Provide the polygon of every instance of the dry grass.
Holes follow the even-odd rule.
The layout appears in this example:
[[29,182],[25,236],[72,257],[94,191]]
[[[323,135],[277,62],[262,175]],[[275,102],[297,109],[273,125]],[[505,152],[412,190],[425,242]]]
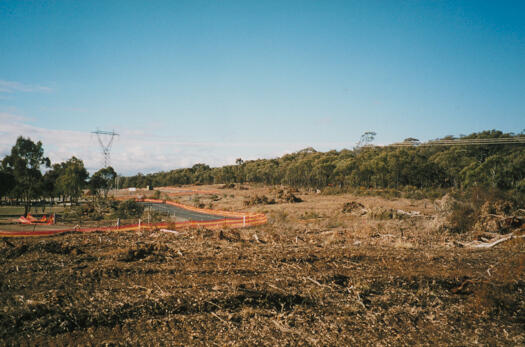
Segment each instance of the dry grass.
[[[5,344],[53,344],[62,345],[93,344],[134,345],[138,344],[169,345],[368,345],[372,344],[389,345],[423,344],[428,345],[519,345],[525,343],[525,243],[523,239],[506,242],[485,251],[453,247],[452,242],[467,239],[469,235],[444,234],[433,227],[434,209],[432,201],[387,201],[376,197],[326,196],[303,192],[296,193],[304,202],[244,207],[243,201],[254,194],[275,196],[275,188],[249,186],[250,190],[222,189],[214,208],[266,212],[270,218],[267,225],[251,229],[212,231],[203,230],[183,231],[179,234],[157,232],[69,234],[46,239],[10,239],[10,245],[0,240],[0,340]],[[379,207],[410,212],[418,211],[421,215],[400,219],[379,219],[342,212],[343,203],[356,200],[368,209]],[[200,196],[204,204],[213,197]]]

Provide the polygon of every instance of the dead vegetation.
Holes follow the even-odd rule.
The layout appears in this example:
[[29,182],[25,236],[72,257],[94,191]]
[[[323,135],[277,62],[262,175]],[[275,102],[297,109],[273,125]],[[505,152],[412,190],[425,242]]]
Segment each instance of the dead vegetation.
[[286,203],[298,203],[304,201],[300,198],[298,197],[293,193],[297,193],[297,191],[290,188],[288,189],[279,189],[277,193],[277,197],[281,202]]
[[[461,233],[443,230],[439,223],[448,221],[447,201],[386,200],[375,197],[331,196],[303,193],[301,204],[281,203],[247,206],[247,210],[268,213],[268,225],[249,229],[199,230],[179,230],[175,233],[165,232],[68,234],[44,239],[13,239],[0,243],[0,340],[3,344],[112,345],[389,345],[520,345],[525,343],[525,238],[513,238],[489,248],[461,247],[457,245],[473,242],[486,243],[509,236],[472,230]],[[243,204],[243,196],[217,200],[219,208],[239,209]],[[274,189],[250,187],[258,195],[272,196]],[[386,218],[370,217],[380,206]],[[346,211],[340,209],[349,201],[354,202]],[[522,235],[519,228],[513,228],[512,233]],[[392,219],[394,212],[405,217]]]
[[365,214],[366,212],[364,205],[358,202],[354,201],[351,201],[349,202],[344,203],[342,210],[343,213],[352,213],[356,212]]
[[275,198],[272,198],[265,195],[260,195],[256,194],[250,197],[244,201],[244,206],[265,205],[280,203],[298,203],[304,201],[295,195],[293,189],[278,189]]
[[268,198],[266,195],[255,195],[246,200],[244,200],[244,205],[247,206],[261,205],[274,204],[276,203],[275,199]]
[[486,200],[477,201],[463,200],[454,197],[450,194],[446,194],[442,199],[436,201],[437,218],[440,230],[458,233],[465,233],[471,231],[504,234],[510,233],[517,229],[521,228],[525,223],[525,218],[520,215],[520,209],[516,208],[510,201],[506,201],[498,198],[490,198]]

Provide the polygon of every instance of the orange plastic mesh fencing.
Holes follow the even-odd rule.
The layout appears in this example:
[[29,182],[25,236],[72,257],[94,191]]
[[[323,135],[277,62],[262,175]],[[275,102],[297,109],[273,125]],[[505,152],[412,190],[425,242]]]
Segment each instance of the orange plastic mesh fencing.
[[181,204],[169,201],[152,199],[134,199],[139,202],[146,202],[172,205],[186,210],[198,212],[210,215],[221,216],[225,218],[209,221],[188,221],[172,223],[165,222],[157,223],[149,223],[131,224],[119,226],[84,228],[78,227],[66,229],[44,230],[37,230],[33,231],[21,230],[8,231],[0,230],[0,237],[23,237],[48,236],[71,232],[117,231],[128,231],[155,230],[168,227],[173,227],[181,229],[188,228],[203,228],[210,229],[250,227],[260,225],[267,223],[267,218],[265,214],[258,213],[238,212],[214,210],[194,207]]

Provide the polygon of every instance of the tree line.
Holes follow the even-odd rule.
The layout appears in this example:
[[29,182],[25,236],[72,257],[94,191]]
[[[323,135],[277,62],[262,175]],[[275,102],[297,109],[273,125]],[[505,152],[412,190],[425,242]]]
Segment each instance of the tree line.
[[[222,184],[252,182],[272,185],[281,184],[297,187],[319,189],[329,186],[343,190],[357,187],[408,189],[490,187],[525,195],[525,152],[523,144],[435,146],[424,147],[416,145],[417,139],[410,138],[405,140],[415,145],[406,147],[375,147],[367,145],[374,133],[365,133],[365,138],[357,148],[319,152],[310,147],[278,158],[245,161],[237,159],[236,164],[213,168],[200,162],[192,167],[144,175],[140,174],[120,178],[122,188],[135,187],[218,183]],[[90,177],[81,159],[73,157],[64,162],[52,164],[46,156],[41,142],[34,143],[30,138],[19,137],[8,155],[2,159],[0,169],[0,200],[8,199],[25,205],[26,214],[32,203],[40,199],[77,202],[87,188],[93,195],[102,194],[106,196],[117,175],[113,168],[109,167],[99,170]],[[481,139],[525,137],[525,133],[515,134],[492,130],[462,136],[461,139]],[[450,136],[442,139],[455,139]]]
[[[319,152],[312,148],[308,148],[273,159],[262,159],[246,161],[238,159],[235,164],[212,168],[205,164],[197,164],[192,167],[145,175],[141,174],[122,178],[122,187],[164,186],[169,185],[250,182],[269,184],[282,184],[297,187],[319,189],[329,186],[337,187],[342,189],[363,187],[372,188],[418,189],[431,188],[456,188],[461,189],[477,186],[490,187],[522,193],[525,192],[525,149],[522,144],[489,145],[417,146],[417,139],[411,138],[404,140],[415,145],[404,147],[374,147],[367,144],[372,133],[366,133],[365,145],[338,151]],[[515,134],[492,130],[461,136],[461,139],[483,139],[525,137],[525,133]],[[450,135],[440,140],[456,139]]]
[[35,143],[31,139],[19,136],[10,153],[1,160],[0,173],[0,200],[8,199],[13,203],[24,204],[26,216],[31,205],[38,200],[77,202],[87,187],[92,194],[107,194],[117,175],[113,168],[109,167],[99,170],[90,177],[88,172],[85,168],[82,160],[74,156],[64,162],[52,164],[48,157],[44,156],[44,148],[40,141]]

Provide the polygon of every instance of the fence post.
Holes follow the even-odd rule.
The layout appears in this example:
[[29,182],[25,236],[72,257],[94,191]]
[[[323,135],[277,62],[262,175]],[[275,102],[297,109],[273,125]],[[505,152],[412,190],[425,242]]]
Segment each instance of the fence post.
[[138,227],[139,231],[138,229],[139,233],[141,230],[141,219],[139,219]]
[[245,221],[246,217],[247,216],[243,215],[243,227],[245,227],[246,223]]

